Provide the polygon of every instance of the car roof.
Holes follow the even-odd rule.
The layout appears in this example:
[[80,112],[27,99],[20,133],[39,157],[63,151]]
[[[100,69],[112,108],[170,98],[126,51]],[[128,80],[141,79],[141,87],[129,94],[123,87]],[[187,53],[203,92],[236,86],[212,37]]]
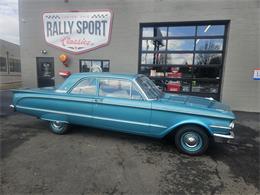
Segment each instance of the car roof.
[[138,74],[123,74],[115,73],[99,72],[86,72],[82,73],[75,73],[70,76],[81,78],[88,76],[99,77],[119,78],[124,79],[128,79],[132,80],[136,78],[137,76],[138,78]]

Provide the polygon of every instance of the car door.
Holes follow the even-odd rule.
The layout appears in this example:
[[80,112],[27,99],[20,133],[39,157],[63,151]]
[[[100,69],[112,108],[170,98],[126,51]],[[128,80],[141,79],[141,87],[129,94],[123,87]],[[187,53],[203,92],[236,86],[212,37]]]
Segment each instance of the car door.
[[70,123],[75,124],[90,126],[94,125],[93,124],[93,116],[92,118],[93,112],[93,103],[94,103],[97,96],[97,79],[93,77],[89,77],[82,79],[74,85],[70,91],[69,90],[68,96],[71,100],[67,102],[66,107],[66,111],[68,112]]
[[149,101],[145,101],[138,90],[132,82],[133,81],[125,79],[105,78],[99,78],[98,81],[98,98],[94,106],[94,117],[93,121],[97,127],[110,129],[127,132],[139,134],[148,134],[150,127],[151,104]]

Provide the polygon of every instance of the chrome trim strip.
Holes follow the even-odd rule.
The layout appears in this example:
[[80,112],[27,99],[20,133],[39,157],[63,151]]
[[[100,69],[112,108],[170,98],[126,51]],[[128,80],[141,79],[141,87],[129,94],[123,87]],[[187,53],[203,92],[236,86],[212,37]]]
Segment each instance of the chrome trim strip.
[[230,127],[222,126],[214,125],[210,125],[210,127],[214,128],[227,129],[232,129]]
[[[152,110],[156,110],[170,112],[175,112],[179,113],[195,115],[206,116],[214,117],[219,118],[229,118],[228,116],[226,117],[224,117],[212,114],[211,115],[200,112],[198,112],[194,113],[186,110],[184,111],[176,109],[170,109],[153,106]],[[80,97],[76,97],[76,96],[72,98],[71,97],[67,97],[61,96],[61,93],[57,95],[61,100],[70,101],[75,101],[91,103],[95,102],[89,99],[93,99],[98,98],[98,96],[92,97],[83,97],[85,98]],[[115,104],[102,102],[102,104],[112,105],[121,106],[138,108],[143,109],[152,109],[146,107],[135,105],[136,106],[130,105],[132,106],[120,104]],[[31,98],[46,99],[56,99],[56,97],[52,97],[50,96],[46,97],[42,96],[39,97],[27,96],[22,98],[28,98],[33,97]],[[149,101],[154,99],[147,99]],[[233,118],[230,118],[231,119],[233,120]],[[46,95],[45,93],[44,95]]]
[[91,115],[79,114],[72,113],[70,112],[56,111],[45,109],[34,108],[21,106],[17,106],[17,108],[25,109],[30,110],[40,111],[52,113],[58,114],[62,114],[76,116],[88,118],[92,118],[101,120],[105,120],[119,122],[133,124],[146,126],[150,126],[160,128],[166,128],[168,127],[160,125],[154,124],[144,123],[140,122],[136,122],[124,120],[108,118],[104,117],[92,116]]
[[214,133],[213,136],[227,139],[234,139],[235,136],[234,135],[233,131],[230,131],[230,135],[226,135]]

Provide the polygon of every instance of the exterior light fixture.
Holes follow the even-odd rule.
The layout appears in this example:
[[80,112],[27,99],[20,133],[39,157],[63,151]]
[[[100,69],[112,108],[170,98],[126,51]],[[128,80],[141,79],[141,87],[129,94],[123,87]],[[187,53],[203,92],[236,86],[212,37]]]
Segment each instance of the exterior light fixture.
[[61,54],[60,56],[59,54],[59,59],[63,64],[64,66],[68,66],[67,61],[68,63],[68,59],[69,59],[67,54]]
[[42,51],[41,49],[41,53],[45,55],[47,54],[47,50],[43,49]]

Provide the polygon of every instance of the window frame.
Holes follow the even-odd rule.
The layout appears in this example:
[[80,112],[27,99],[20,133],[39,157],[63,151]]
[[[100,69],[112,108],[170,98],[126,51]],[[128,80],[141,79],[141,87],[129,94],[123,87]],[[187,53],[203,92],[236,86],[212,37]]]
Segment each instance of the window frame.
[[[139,23],[139,40],[138,63],[138,73],[142,75],[142,70],[145,70],[147,76],[154,81],[159,81],[160,80],[165,83],[165,81],[190,81],[190,87],[189,92],[177,92],[180,94],[194,95],[210,97],[211,93],[206,94],[201,92],[202,93],[196,92],[192,92],[192,81],[211,81],[219,83],[218,94],[213,94],[215,99],[220,100],[221,98],[223,77],[223,73],[226,54],[227,40],[230,20],[217,20],[211,21],[198,21],[176,22],[167,22]],[[167,32],[167,36],[162,38],[162,40],[166,40],[167,42],[166,50],[160,51],[162,50],[156,51],[142,51],[142,40],[155,40],[157,37],[142,37],[142,28],[147,27],[151,27],[155,28],[162,27],[173,27],[175,26],[195,26],[196,29],[195,36],[168,36],[168,29]],[[165,53],[167,58],[167,54],[172,53],[178,54],[185,53],[193,53],[193,60],[191,65],[167,64],[167,60],[165,64],[142,64],[142,54],[147,54],[161,53]],[[148,76],[150,70],[156,68],[160,68],[162,72],[166,73],[167,69],[173,67],[187,67],[192,67],[192,74],[191,78],[178,78],[154,77]],[[168,45],[168,40],[173,39],[194,39],[194,50],[173,51],[169,51],[167,47]],[[212,51],[204,50],[196,50],[196,43],[197,39],[223,39],[222,50],[216,50]],[[207,54],[221,54],[222,59],[220,64],[215,64],[195,65],[195,55],[200,53]],[[205,67],[203,68],[212,67],[216,67],[220,69],[218,78],[193,78],[193,69],[199,67]],[[205,36],[197,35],[197,30],[200,26],[204,26],[207,25],[224,25],[224,35],[209,35]]]

